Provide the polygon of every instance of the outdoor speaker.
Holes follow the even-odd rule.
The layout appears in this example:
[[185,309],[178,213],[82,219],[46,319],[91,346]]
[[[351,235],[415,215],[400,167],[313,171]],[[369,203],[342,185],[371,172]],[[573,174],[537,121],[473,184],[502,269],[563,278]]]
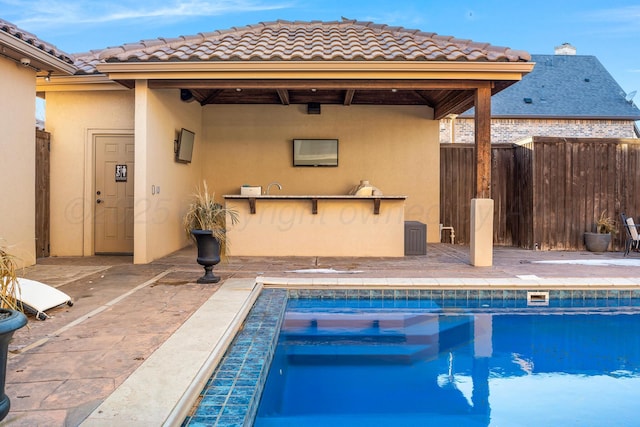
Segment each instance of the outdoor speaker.
[[180,92],[180,97],[181,101],[186,102],[190,102],[194,100],[195,99],[191,91],[187,89],[181,89]]
[[321,104],[319,103],[312,102],[307,104],[307,110],[308,114],[321,114]]

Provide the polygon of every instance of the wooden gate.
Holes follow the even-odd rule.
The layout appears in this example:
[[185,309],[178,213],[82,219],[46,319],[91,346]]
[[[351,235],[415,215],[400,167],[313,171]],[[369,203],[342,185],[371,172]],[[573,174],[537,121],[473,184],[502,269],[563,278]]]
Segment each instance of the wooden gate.
[[[640,215],[640,139],[576,138],[534,137],[524,144],[493,144],[492,149],[492,181],[491,196],[494,200],[494,241],[496,245],[548,250],[585,250],[583,235],[585,231],[594,231],[596,220],[603,211],[619,224],[621,212],[638,219]],[[441,199],[440,218],[444,225],[454,227],[458,244],[469,244],[470,200],[473,196],[474,182],[474,146],[470,144],[442,144],[440,160],[441,170]],[[620,225],[609,250],[619,250],[624,246],[625,230]]]
[[[440,152],[440,175],[441,186],[440,205],[440,217],[443,225],[454,227],[457,242],[461,244],[469,244],[470,238],[470,200],[475,197],[475,175],[474,171],[475,157],[475,146],[471,144],[442,144]],[[521,246],[521,225],[522,205],[518,192],[519,188],[513,177],[520,172],[513,144],[493,144],[491,148],[491,174],[492,178],[491,197],[494,201],[494,241],[496,245],[511,246]]]
[[47,257],[50,255],[50,133],[36,129],[36,163],[35,168],[36,172],[35,181],[35,214],[36,222],[35,226],[36,248],[36,258]]

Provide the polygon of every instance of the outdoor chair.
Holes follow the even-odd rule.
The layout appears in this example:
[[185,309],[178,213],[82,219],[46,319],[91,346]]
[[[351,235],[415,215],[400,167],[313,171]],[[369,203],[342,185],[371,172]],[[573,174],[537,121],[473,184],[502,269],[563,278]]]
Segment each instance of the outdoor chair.
[[640,224],[635,224],[632,217],[628,217],[623,213],[621,213],[622,223],[626,231],[626,239],[624,256],[626,257],[629,254],[630,250],[638,251],[640,248],[640,235],[638,231],[638,227],[640,227]]

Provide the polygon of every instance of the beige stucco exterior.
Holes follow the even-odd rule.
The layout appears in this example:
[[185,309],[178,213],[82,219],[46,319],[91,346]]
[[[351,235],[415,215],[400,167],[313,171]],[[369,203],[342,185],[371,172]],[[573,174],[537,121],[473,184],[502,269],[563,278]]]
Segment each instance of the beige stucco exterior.
[[[201,169],[204,162],[200,155],[204,143],[201,128],[202,108],[196,103],[184,103],[179,100],[179,92],[175,90],[148,90],[145,81],[138,81],[136,85],[136,171],[135,196],[136,200],[134,226],[134,263],[146,263],[186,246],[187,240],[182,228],[182,218],[191,195],[201,180]],[[174,159],[174,141],[177,137],[177,132],[184,127],[196,133],[196,139],[193,154],[193,162],[189,164],[176,163]]]
[[51,173],[51,256],[87,256],[93,254],[93,217],[95,205],[94,171],[95,167],[94,136],[106,134],[134,135],[136,143],[135,163],[134,262],[145,263],[183,247],[186,243],[180,224],[187,200],[200,178],[200,170],[197,155],[199,148],[195,148],[196,161],[189,165],[175,163],[173,150],[176,131],[183,127],[193,130],[200,135],[201,109],[197,104],[180,103],[176,90],[147,91],[145,81],[141,81],[135,90],[85,92],[55,91],[47,93],[47,130],[52,133]]
[[373,201],[361,198],[350,198],[338,199],[317,197],[317,212],[313,214],[311,200],[305,198],[299,199],[288,198],[272,199],[267,197],[256,199],[255,213],[252,214],[248,201],[241,199],[226,199],[226,206],[236,212],[239,220],[237,224],[228,226],[227,236],[231,244],[228,249],[230,255],[247,256],[325,256],[404,257],[404,199],[380,199],[379,213],[375,214]]
[[[65,147],[52,155],[52,198],[57,199],[52,223],[52,255],[90,255],[94,254],[95,177],[94,138],[101,133],[131,133],[135,141],[133,247],[135,263],[147,263],[189,244],[180,223],[194,188],[205,180],[222,203],[225,195],[238,195],[243,184],[265,187],[278,181],[280,195],[345,195],[365,179],[388,196],[407,196],[393,234],[396,257],[405,220],[427,223],[427,242],[439,242],[439,118],[476,106],[478,127],[478,182],[488,187],[490,153],[488,128],[490,96],[532,69],[528,53],[501,47],[434,38],[432,34],[346,20],[339,22],[275,22],[226,31],[191,36],[172,41],[150,41],[92,52],[75,58],[76,75],[40,81],[36,89],[48,95],[47,127]],[[339,139],[339,163],[337,167],[293,167],[292,139]],[[177,163],[174,158],[174,142],[181,127],[196,133],[192,163]],[[344,245],[338,237],[322,255],[366,255],[366,251]],[[242,236],[248,243],[263,231],[257,229]],[[314,104],[321,105],[321,114],[309,114],[307,107]],[[322,234],[343,232],[329,228]],[[310,222],[307,235],[316,232]],[[308,34],[313,34],[314,44],[309,44]],[[279,254],[289,254],[285,244]]]
[[6,247],[9,253],[16,256],[20,265],[31,265],[35,263],[36,256],[35,233],[35,72],[31,69],[21,66],[17,63],[0,57],[0,90],[5,108],[0,116],[0,128],[3,134],[0,140],[0,169],[3,183],[0,188],[0,246]]
[[95,134],[107,133],[114,134],[133,134],[133,93],[125,91],[92,92],[80,91],[78,92],[49,92],[46,96],[46,130],[51,133],[50,177],[51,183],[51,256],[93,255],[90,249],[93,241],[92,228],[87,225],[93,222],[94,166],[93,138]]
[[[283,185],[282,194],[345,194],[361,180],[367,179],[387,195],[406,195],[405,219],[428,223],[428,241],[438,241],[439,203],[439,163],[438,122],[432,119],[433,111],[426,107],[368,106],[323,106],[321,115],[307,115],[305,106],[226,105],[201,107],[198,103],[180,102],[178,90],[151,90],[143,80],[137,81],[135,90],[84,92],[54,91],[47,94],[47,129],[52,133],[51,176],[52,197],[51,240],[52,256],[93,254],[94,168],[93,137],[98,134],[133,133],[136,141],[135,167],[134,262],[143,263],[152,261],[188,244],[181,227],[181,219],[191,194],[202,179],[206,180],[221,202],[224,194],[238,194],[241,184],[266,185],[274,180]],[[336,138],[340,140],[339,166],[335,168],[296,168],[292,166],[292,138]],[[175,163],[173,145],[177,132],[183,127],[196,132],[192,164]]]
[[[488,121],[489,110],[480,108],[489,102],[492,89],[500,90],[532,69],[528,53],[500,47],[433,38],[433,34],[346,20],[326,23],[281,21],[236,29],[237,35],[250,41],[239,43],[225,31],[185,37],[175,41],[149,41],[70,56],[44,45],[12,25],[3,27],[0,38],[12,61],[0,60],[2,94],[12,100],[11,113],[2,115],[3,142],[18,158],[3,157],[4,181],[17,184],[4,187],[0,196],[12,204],[3,204],[0,234],[29,265],[35,263],[35,221],[34,136],[35,93],[46,98],[46,129],[51,135],[50,178],[50,255],[55,256],[90,256],[96,253],[96,203],[106,202],[98,210],[100,230],[124,224],[125,233],[114,238],[119,244],[107,248],[100,244],[100,252],[129,253],[132,222],[134,263],[148,263],[189,244],[181,225],[192,191],[206,179],[221,203],[225,194],[238,194],[243,183],[265,187],[274,180],[283,186],[282,195],[345,195],[362,180],[367,180],[387,195],[407,196],[393,239],[398,244],[403,220],[427,223],[427,242],[439,242],[439,119],[474,104],[478,113],[478,126]],[[292,162],[292,139],[339,139],[339,165],[335,167],[293,167]],[[182,127],[196,133],[192,163],[175,162],[175,141]],[[100,201],[95,171],[101,171],[99,182],[112,184]],[[122,178],[123,166],[133,169],[128,175],[134,180],[133,209],[128,177]],[[356,256],[365,254],[361,249],[336,249],[335,254]],[[307,104],[321,103],[322,114],[308,114]],[[486,161],[479,161],[478,173],[486,184]],[[112,187],[119,184],[116,200],[127,205],[111,205]],[[480,130],[477,145],[489,139],[489,133]],[[307,45],[306,30],[314,32],[314,45]],[[114,235],[99,231],[99,244]],[[127,179],[126,194],[120,194],[121,182]],[[320,42],[328,47],[320,52],[315,46]],[[282,37],[287,39],[285,52],[281,49]],[[132,137],[135,161],[131,165]],[[431,47],[421,51],[426,39]],[[273,49],[255,49],[262,44]],[[482,144],[484,156],[490,151]]]
[[471,230],[470,237],[470,261],[473,266],[482,267],[490,267],[493,263],[493,229],[494,203],[493,199],[483,199],[475,198],[471,200],[470,224]]
[[[367,180],[387,195],[406,195],[406,219],[428,223],[429,241],[438,241],[439,205],[439,157],[438,122],[432,119],[433,111],[426,107],[368,106],[343,106],[323,105],[320,116],[307,114],[305,105],[275,106],[205,106],[203,116],[203,176],[219,195],[240,193],[240,186],[247,184],[265,187],[276,180],[284,189],[272,188],[272,193],[296,195],[315,194],[327,195],[346,194],[362,180]],[[339,140],[339,167],[292,167],[292,142],[294,138],[335,138]]]

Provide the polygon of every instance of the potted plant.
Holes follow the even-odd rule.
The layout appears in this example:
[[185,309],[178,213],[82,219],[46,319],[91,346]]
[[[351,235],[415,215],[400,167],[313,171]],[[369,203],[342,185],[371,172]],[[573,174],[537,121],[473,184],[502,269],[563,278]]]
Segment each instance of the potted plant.
[[606,215],[606,209],[600,215],[596,222],[596,232],[585,232],[584,237],[586,248],[592,252],[603,252],[607,250],[611,241],[612,235],[617,232],[615,221],[610,217]]
[[10,407],[10,399],[5,393],[6,369],[9,343],[15,331],[26,325],[27,321],[26,317],[22,312],[22,307],[18,300],[19,290],[16,271],[17,265],[14,256],[6,252],[4,248],[0,248],[0,420],[4,419],[8,414]]
[[226,226],[227,214],[233,225],[238,222],[238,213],[234,210],[228,209],[214,200],[214,192],[210,194],[205,180],[202,187],[198,186],[191,202],[184,217],[183,224],[186,234],[196,242],[198,252],[197,262],[205,268],[205,274],[196,281],[200,283],[217,283],[221,278],[213,274],[213,266],[220,262],[220,253],[227,253],[229,244],[226,232]]

